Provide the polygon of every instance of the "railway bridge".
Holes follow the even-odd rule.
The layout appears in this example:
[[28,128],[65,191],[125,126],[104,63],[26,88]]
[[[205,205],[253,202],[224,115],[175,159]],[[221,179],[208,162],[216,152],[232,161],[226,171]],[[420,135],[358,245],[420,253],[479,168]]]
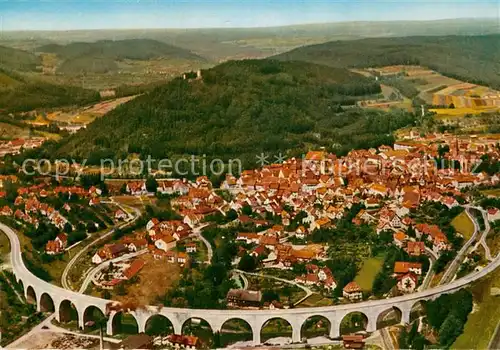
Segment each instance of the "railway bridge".
[[106,333],[112,336],[117,319],[124,314],[131,314],[135,319],[137,324],[138,332],[144,332],[149,321],[154,317],[160,316],[169,320],[176,334],[182,334],[185,326],[191,321],[200,319],[206,321],[214,333],[220,331],[226,322],[237,319],[246,322],[253,334],[253,342],[256,346],[261,343],[261,332],[266,323],[275,319],[281,319],[287,322],[291,326],[293,342],[300,342],[302,338],[302,329],[306,321],[314,317],[320,317],[329,323],[329,337],[334,338],[340,336],[340,325],[344,317],[354,313],[363,313],[367,319],[366,330],[371,333],[377,329],[377,320],[390,310],[396,310],[400,317],[401,323],[405,324],[410,321],[410,314],[413,306],[420,302],[436,298],[442,294],[454,292],[495,270],[500,264],[500,254],[490,264],[481,270],[470,274],[445,285],[406,295],[392,298],[331,306],[272,310],[211,310],[147,306],[134,310],[110,311],[109,305],[112,301],[67,290],[46,282],[33,275],[26,267],[22,259],[19,240],[15,232],[6,225],[0,224],[0,228],[9,238],[11,245],[11,259],[13,271],[18,281],[23,287],[26,298],[36,304],[38,311],[53,311],[57,320],[61,322],[69,321],[72,313],[77,313],[78,326],[84,329],[86,322],[93,320],[96,312],[108,316],[106,323]]

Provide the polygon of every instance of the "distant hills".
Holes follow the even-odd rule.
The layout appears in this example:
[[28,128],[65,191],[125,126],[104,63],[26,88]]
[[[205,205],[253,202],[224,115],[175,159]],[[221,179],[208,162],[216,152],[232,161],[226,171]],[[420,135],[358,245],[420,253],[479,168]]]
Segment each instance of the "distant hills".
[[29,111],[39,108],[47,108],[60,106],[79,105],[95,102],[101,100],[98,92],[77,87],[62,86],[24,77],[16,73],[6,70],[0,69],[0,111],[7,112]]
[[274,59],[283,60],[304,61],[336,67],[354,67],[358,68],[365,67],[411,64],[423,65],[448,76],[475,83],[484,84],[500,89],[500,34],[478,36],[439,36],[417,37],[387,38],[375,38],[347,41],[336,41],[303,47],[275,56]]
[[120,61],[126,60],[139,61],[145,61],[156,59],[205,62],[206,59],[185,49],[154,40],[148,39],[128,39],[115,41],[107,40],[103,40],[91,43],[83,42],[77,42],[64,45],[54,44],[50,44],[39,47],[37,50],[39,52],[56,54],[62,62],[56,71],[59,73],[73,74],[88,73],[106,73],[119,71]]
[[51,41],[58,44],[66,44],[70,42],[94,42],[100,40],[151,39],[186,49],[216,62],[226,59],[234,59],[267,57],[281,53],[297,47],[337,40],[351,40],[372,37],[389,37],[447,35],[479,35],[500,33],[498,18],[465,18],[428,21],[407,21],[345,22],[309,24],[275,27],[253,28],[214,28],[192,29],[142,29],[120,30],[85,30],[63,31],[37,31],[9,32],[3,34],[4,42],[0,41],[0,45],[15,44],[21,47],[33,48],[33,42],[38,40],[44,43]]
[[9,47],[4,46],[0,46],[0,69],[4,69],[22,71],[32,71],[36,70],[37,66],[41,66],[41,59],[37,56],[29,52]]
[[165,157],[174,158],[193,154],[226,160],[238,158],[248,167],[255,167],[256,157],[260,152],[281,152],[298,156],[308,149],[324,146],[342,153],[356,147],[368,147],[391,142],[390,132],[414,121],[413,117],[402,112],[395,115],[377,111],[343,110],[338,105],[354,103],[359,97],[380,93],[380,86],[372,80],[346,70],[300,62],[282,62],[271,60],[244,60],[228,62],[202,72],[202,80],[185,80],[178,78],[118,108],[104,117],[96,120],[87,128],[63,141],[56,150],[50,150],[49,156],[70,155],[77,158],[88,158],[88,164],[98,163],[101,158],[126,158],[129,153],[150,155],[157,159]]

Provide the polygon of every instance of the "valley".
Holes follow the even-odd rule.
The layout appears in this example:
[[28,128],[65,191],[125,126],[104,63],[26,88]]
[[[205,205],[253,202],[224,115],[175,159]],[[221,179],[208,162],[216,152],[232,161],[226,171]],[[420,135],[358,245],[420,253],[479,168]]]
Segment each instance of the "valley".
[[[315,4],[265,2],[235,13],[234,3],[154,2],[80,3],[29,2],[0,5],[2,30],[0,44],[0,345],[5,348],[182,349],[430,349],[496,348],[499,333],[500,195],[500,55],[498,22],[492,4],[397,2],[370,2]],[[448,18],[466,7],[471,18]],[[324,23],[319,19],[338,14],[346,17]]]

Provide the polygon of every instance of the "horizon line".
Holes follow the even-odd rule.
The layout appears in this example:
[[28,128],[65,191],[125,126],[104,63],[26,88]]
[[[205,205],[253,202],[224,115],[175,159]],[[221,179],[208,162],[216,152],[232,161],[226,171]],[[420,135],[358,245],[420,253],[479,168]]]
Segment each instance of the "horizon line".
[[[270,26],[256,26],[228,27],[154,27],[132,28],[92,28],[70,29],[56,29],[52,30],[42,29],[17,29],[13,30],[7,29],[2,29],[2,32],[16,33],[23,32],[67,32],[90,31],[122,31],[145,30],[168,30],[177,31],[200,30],[224,30],[247,29],[262,29],[285,28],[301,26],[328,25],[334,24],[361,23],[400,23],[404,22],[408,23],[413,22],[439,22],[446,21],[469,20],[473,20],[477,21],[482,20],[497,20],[500,26],[500,16],[493,16],[491,17],[456,17],[452,18],[430,19],[395,20],[379,20],[349,21],[314,22],[305,22],[282,25]],[[0,15],[1,20],[3,16]]]

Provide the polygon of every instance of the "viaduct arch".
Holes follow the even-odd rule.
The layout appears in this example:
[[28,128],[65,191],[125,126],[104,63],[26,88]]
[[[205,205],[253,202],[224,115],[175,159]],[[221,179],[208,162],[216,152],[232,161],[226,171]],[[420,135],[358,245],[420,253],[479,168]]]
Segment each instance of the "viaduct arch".
[[[170,321],[176,334],[181,334],[183,325],[188,319],[197,318],[206,320],[214,332],[220,332],[224,323],[231,319],[241,319],[250,325],[253,335],[253,342],[256,346],[261,343],[261,329],[267,321],[274,318],[282,318],[292,326],[292,342],[301,342],[301,327],[307,319],[314,316],[320,316],[329,321],[330,325],[329,337],[335,338],[340,336],[340,323],[345,316],[353,312],[362,312],[368,319],[366,331],[375,332],[378,316],[394,306],[401,311],[401,323],[409,323],[410,315],[413,305],[419,302],[437,298],[441,294],[454,292],[495,270],[500,264],[500,253],[490,264],[481,270],[470,274],[445,285],[412,294],[388,299],[367,301],[349,304],[324,307],[304,308],[281,310],[248,310],[244,312],[240,310],[216,310],[188,309],[148,306],[135,310],[126,311],[135,317],[139,333],[145,332],[147,320],[155,315],[162,315]],[[22,283],[26,297],[35,296],[38,312],[42,307],[42,295],[46,294],[52,299],[56,321],[64,321],[66,317],[61,317],[61,303],[66,308],[68,301],[78,315],[78,326],[82,329],[85,323],[84,317],[86,308],[93,306],[106,315],[110,301],[64,289],[46,282],[33,275],[26,267],[22,260],[19,240],[15,232],[7,226],[0,223],[0,228],[9,238],[11,246],[11,263],[16,279]],[[106,330],[109,335],[113,335],[113,318],[117,312],[111,311],[108,315]]]

